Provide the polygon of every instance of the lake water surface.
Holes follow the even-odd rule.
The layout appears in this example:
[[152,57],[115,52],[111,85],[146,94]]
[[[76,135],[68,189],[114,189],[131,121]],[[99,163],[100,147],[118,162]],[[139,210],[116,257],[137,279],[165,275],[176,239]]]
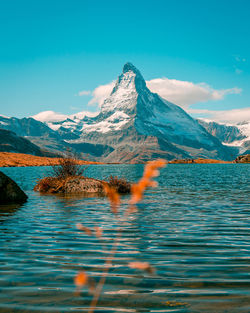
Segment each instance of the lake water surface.
[[[142,203],[138,205],[138,212],[129,217],[123,225],[123,236],[98,305],[96,312],[250,312],[250,217],[249,188],[250,166],[246,164],[187,164],[185,165],[168,165],[162,172],[158,179],[159,187],[148,191]],[[1,170],[15,180],[29,196],[28,202],[19,208],[11,207],[0,210],[0,312],[87,312],[92,297],[85,288],[79,295],[75,295],[74,277],[79,270],[84,270],[97,281],[100,277],[105,259],[111,246],[119,223],[111,212],[106,198],[65,198],[54,196],[42,196],[32,190],[37,179],[47,174],[48,167],[27,167],[25,168],[2,168]],[[85,172],[88,177],[105,178],[112,174],[125,177],[131,181],[136,181],[142,176],[143,165],[91,165]],[[101,226],[104,231],[102,240],[84,234],[76,229],[77,222],[89,227]],[[127,264],[134,261],[149,262],[157,271],[152,275],[141,271],[128,268]],[[123,198],[125,208],[129,197],[127,196]]]

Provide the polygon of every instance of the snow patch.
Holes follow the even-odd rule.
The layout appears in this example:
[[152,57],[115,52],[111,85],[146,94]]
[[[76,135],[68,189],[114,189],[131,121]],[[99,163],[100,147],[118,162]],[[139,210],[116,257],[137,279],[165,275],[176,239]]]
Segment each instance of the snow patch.
[[69,115],[68,117],[74,120],[80,120],[86,117],[95,117],[100,113],[98,112],[93,112],[85,111],[81,111],[83,112],[79,112],[75,114]]
[[59,124],[54,124],[49,122],[47,123],[46,123],[48,127],[49,127],[53,130],[56,131],[62,126]]
[[82,130],[83,131],[88,133],[91,132],[95,131],[103,133],[106,133],[110,131],[116,131],[120,129],[126,124],[129,122],[130,118],[127,114],[121,111],[118,111],[113,114],[103,121],[93,124],[87,125],[89,124],[84,124]]
[[120,76],[110,96],[105,100],[101,106],[101,111],[103,112],[119,110],[127,110],[132,108],[135,106],[138,94],[137,93],[135,85],[135,80],[136,74],[132,71],[128,71]]
[[0,120],[0,125],[8,125],[8,123],[1,121]]

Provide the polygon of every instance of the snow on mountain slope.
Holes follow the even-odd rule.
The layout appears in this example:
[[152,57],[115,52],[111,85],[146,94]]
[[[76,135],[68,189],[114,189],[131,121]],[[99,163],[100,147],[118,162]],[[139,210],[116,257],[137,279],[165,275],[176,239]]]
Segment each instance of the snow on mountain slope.
[[122,111],[117,111],[108,117],[104,120],[96,123],[90,124],[84,124],[81,130],[86,133],[94,131],[103,133],[107,133],[107,132],[121,129],[122,127],[123,126],[129,122],[130,118],[127,114]]
[[250,149],[250,121],[240,122],[242,123],[228,124],[230,123],[225,124],[216,122],[206,119],[201,119],[202,118],[198,119],[198,121],[202,126],[206,128],[206,130],[214,136],[216,137],[225,145],[238,148],[241,155]]
[[[166,136],[173,142],[179,142],[183,142],[187,140],[211,146],[217,145],[202,127],[184,111],[179,107],[161,98],[157,94],[153,95],[147,102],[151,101],[151,114],[148,114],[146,117],[142,116],[140,118],[140,123],[138,122],[139,127],[138,129],[145,134],[149,135],[149,132],[152,132],[153,127],[155,135]],[[152,99],[155,95],[155,99],[152,103]],[[146,100],[144,97],[144,101]]]
[[98,112],[92,112],[86,111],[82,111],[74,114],[72,114],[68,116],[69,118],[74,120],[77,121],[77,120],[79,121],[87,117],[87,118],[90,117],[90,118],[95,117],[100,113]]
[[242,134],[246,137],[245,141],[249,141],[250,139],[250,121],[246,122],[239,123],[236,125]]
[[134,108],[136,104],[138,94],[136,88],[136,78],[141,75],[136,68],[134,68],[131,64],[131,68],[127,72],[126,69],[129,68],[125,66],[123,72],[118,78],[114,88],[113,89],[110,96],[104,101],[101,107],[101,112],[105,113],[106,112],[121,110],[127,112],[131,112]]
[[35,120],[40,121],[44,123],[53,130],[58,132],[62,134],[63,133],[68,133],[66,132],[73,133],[78,132],[78,130],[82,128],[84,120],[88,120],[88,119],[96,116],[100,113],[98,112],[90,112],[84,111],[76,113],[71,115],[67,115],[59,113],[52,111],[43,111],[31,117],[35,119]]

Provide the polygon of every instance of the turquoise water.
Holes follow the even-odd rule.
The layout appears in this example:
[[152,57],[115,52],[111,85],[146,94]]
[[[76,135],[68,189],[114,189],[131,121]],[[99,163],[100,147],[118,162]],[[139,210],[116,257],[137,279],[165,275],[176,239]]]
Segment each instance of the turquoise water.
[[[159,187],[148,191],[143,201],[138,207],[138,212],[129,217],[125,222],[118,221],[110,211],[109,204],[105,198],[65,198],[54,196],[42,196],[32,191],[36,180],[49,172],[47,167],[3,168],[1,170],[17,181],[29,196],[28,202],[19,208],[11,207],[2,209],[0,213],[0,312],[87,312],[92,297],[85,287],[79,295],[75,295],[74,277],[79,270],[84,270],[97,281],[100,277],[105,259],[112,244],[116,229],[122,222],[123,236],[98,305],[96,312],[250,312],[250,217],[249,188],[250,166],[246,164],[187,164],[185,165],[168,165],[162,172],[158,179]],[[99,178],[107,177],[111,174],[125,177],[133,182],[142,176],[143,165],[92,165],[86,171],[87,176]],[[102,240],[81,233],[75,227],[79,222],[88,227],[102,226],[104,232]],[[152,275],[141,271],[128,268],[127,264],[134,261],[148,261],[157,271]],[[129,197],[123,197],[123,207],[125,207]]]

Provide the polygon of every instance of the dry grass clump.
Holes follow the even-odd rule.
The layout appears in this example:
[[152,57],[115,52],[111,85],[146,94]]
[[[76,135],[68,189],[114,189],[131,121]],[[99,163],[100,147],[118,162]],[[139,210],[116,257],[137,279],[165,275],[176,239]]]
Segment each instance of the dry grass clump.
[[76,154],[73,153],[68,150],[65,156],[64,157],[59,159],[58,165],[53,165],[52,168],[52,176],[53,176],[60,179],[65,179],[69,177],[73,177],[82,176],[87,167],[82,167],[82,165],[79,159]]
[[[142,200],[145,190],[149,187],[156,187],[158,183],[153,180],[153,178],[159,175],[158,169],[165,166],[166,162],[167,161],[159,159],[154,161],[148,162],[145,167],[143,176],[137,184],[133,184],[131,188],[131,197],[128,208],[123,213],[119,210],[121,202],[119,194],[115,186],[111,186],[109,183],[104,184],[105,191],[110,203],[111,210],[119,221],[126,221],[126,217],[137,211],[136,204]],[[101,277],[99,281],[95,282],[93,278],[89,277],[85,271],[78,272],[74,280],[78,293],[82,287],[86,285],[93,296],[88,313],[93,313],[96,308],[98,300],[102,291],[107,276],[120,242],[122,235],[122,229],[120,226],[117,230],[113,245],[109,255],[106,259]],[[156,270],[147,262],[128,262],[128,267],[132,269],[144,271],[152,275]],[[77,224],[76,227],[88,235],[92,235],[98,238],[103,238],[102,236],[103,230],[97,227],[93,229],[86,227],[81,224]]]
[[126,194],[130,193],[131,189],[131,184],[124,178],[118,178],[117,176],[113,176],[111,175],[108,179],[108,183],[110,187],[114,188],[119,194]]
[[45,177],[37,182],[36,186],[34,187],[34,191],[38,191],[42,193],[57,193],[58,191],[62,186],[62,182],[59,178],[51,177]]

